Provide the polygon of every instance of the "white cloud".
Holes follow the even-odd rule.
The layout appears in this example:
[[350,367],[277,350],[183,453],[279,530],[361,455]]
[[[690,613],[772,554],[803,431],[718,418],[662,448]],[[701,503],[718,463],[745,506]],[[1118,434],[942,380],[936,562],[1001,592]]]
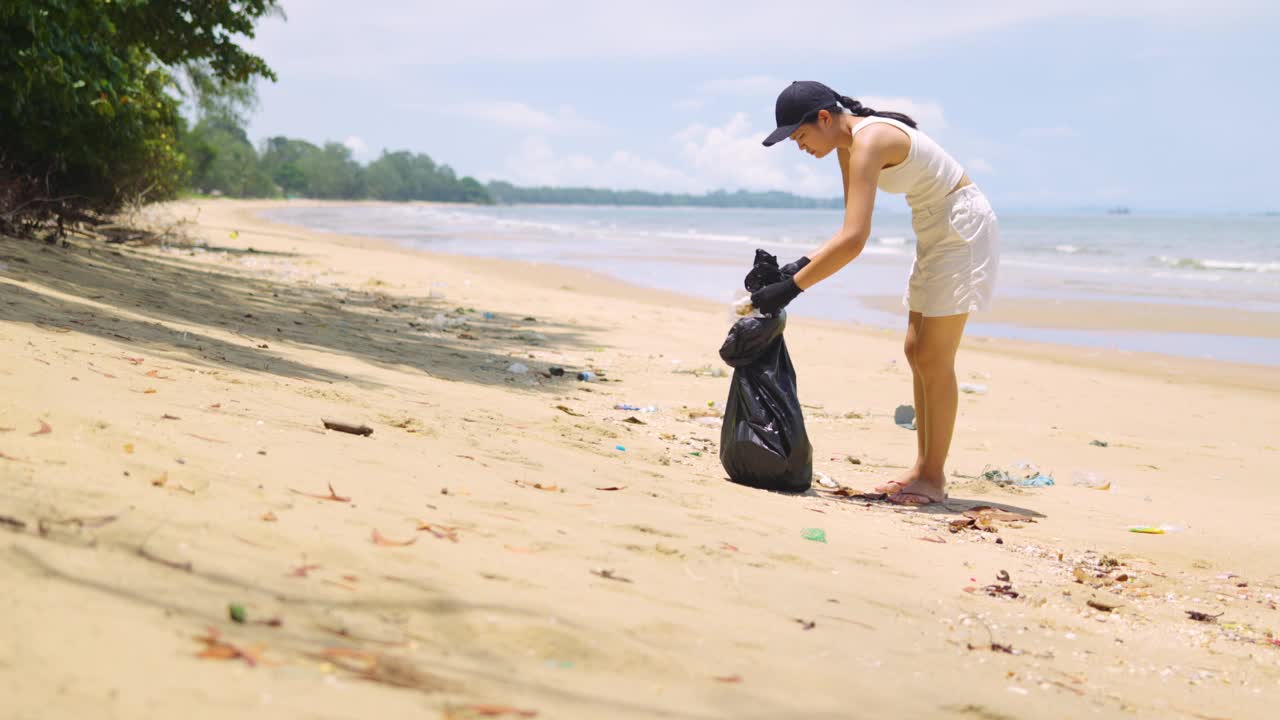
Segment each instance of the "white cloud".
[[366,142],[359,136],[353,135],[348,137],[343,141],[343,145],[349,149],[356,160],[363,161],[367,160],[371,158],[371,152]]
[[765,148],[760,144],[767,130],[753,128],[746,113],[736,113],[719,126],[692,124],[672,137],[671,159],[662,159],[619,149],[599,157],[578,153],[559,154],[546,137],[536,135],[526,138],[519,151],[507,161],[499,176],[518,184],[535,185],[588,186],[618,189],[639,189],[660,192],[704,192],[717,189],[781,190],[803,195],[831,197],[840,195],[839,176],[833,159],[826,160],[827,168],[805,157],[802,162],[795,162],[785,147]]
[[[812,182],[815,178],[810,175],[803,176],[783,164],[784,147],[766,148],[760,145],[768,130],[754,130],[746,113],[736,113],[723,126],[713,127],[697,124],[687,127],[676,135],[682,157],[699,180],[711,187],[740,188],[755,190],[774,189],[809,194],[822,191]],[[827,192],[831,192],[831,181],[826,184]]]
[[508,160],[501,177],[517,184],[532,185],[583,186],[617,189],[639,189],[673,192],[697,191],[696,183],[686,174],[657,160],[641,157],[626,151],[616,151],[599,160],[583,153],[558,154],[547,139],[541,136],[532,136],[525,139],[518,153]]
[[552,112],[541,111],[521,102],[493,100],[456,103],[443,107],[443,112],[474,121],[530,132],[549,134],[572,134],[595,133],[601,130],[599,125],[582,116],[572,106],[564,105]]
[[1069,138],[1076,137],[1080,134],[1074,128],[1067,126],[1055,126],[1051,127],[1031,128],[1024,129],[1019,133],[1020,137],[1035,139],[1062,138]]

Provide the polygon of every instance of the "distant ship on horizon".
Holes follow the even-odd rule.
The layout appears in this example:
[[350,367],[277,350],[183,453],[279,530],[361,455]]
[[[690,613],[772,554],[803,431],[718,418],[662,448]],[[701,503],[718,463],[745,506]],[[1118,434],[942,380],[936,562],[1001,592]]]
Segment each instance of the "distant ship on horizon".
[[1127,206],[1114,206],[1106,210],[1107,214],[1116,215],[1128,215],[1132,213],[1132,209]]

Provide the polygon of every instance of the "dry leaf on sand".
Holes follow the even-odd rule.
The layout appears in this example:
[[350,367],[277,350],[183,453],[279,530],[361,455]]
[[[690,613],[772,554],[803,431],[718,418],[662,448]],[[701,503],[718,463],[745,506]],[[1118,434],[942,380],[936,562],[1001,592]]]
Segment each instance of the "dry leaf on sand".
[[397,547],[410,545],[414,543],[419,539],[416,536],[406,541],[398,541],[389,539],[382,535],[377,529],[373,529],[372,534],[372,541],[375,545],[390,547]]
[[314,494],[304,492],[291,488],[291,492],[316,499],[340,502],[350,502],[352,498],[337,495],[333,488],[331,483],[328,484],[329,494],[327,495]]

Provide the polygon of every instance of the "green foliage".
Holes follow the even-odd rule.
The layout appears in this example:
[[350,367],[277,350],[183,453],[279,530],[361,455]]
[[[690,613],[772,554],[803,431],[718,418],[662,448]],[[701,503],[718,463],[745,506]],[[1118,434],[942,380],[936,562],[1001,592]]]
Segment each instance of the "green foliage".
[[273,179],[260,164],[255,150],[243,129],[225,116],[214,115],[205,117],[189,132],[183,134],[181,146],[190,170],[190,186],[198,191],[206,194],[215,192],[238,197],[271,197],[278,194]]
[[171,70],[175,65],[204,65],[212,82],[243,83],[254,77],[272,77],[264,61],[236,46],[235,35],[251,35],[255,21],[275,8],[274,0],[234,0],[226,3],[195,0],[5,0],[0,3],[0,230],[20,230],[47,219],[84,219],[88,213],[111,212],[127,199],[172,197],[185,180],[186,163],[179,146],[180,119]]
[[828,199],[810,198],[777,191],[761,192],[738,191],[731,193],[721,190],[701,195],[658,193],[634,190],[625,191],[577,187],[518,187],[506,182],[495,181],[488,184],[487,189],[497,203],[580,204],[592,205],[734,207],[804,209],[823,208],[843,209],[843,201],[838,198]]
[[366,179],[370,197],[385,200],[430,200],[481,203],[492,202],[486,189],[475,178],[465,177],[459,180],[448,165],[437,166],[426,154],[412,154],[406,151],[384,152],[380,157],[369,165],[366,171]]

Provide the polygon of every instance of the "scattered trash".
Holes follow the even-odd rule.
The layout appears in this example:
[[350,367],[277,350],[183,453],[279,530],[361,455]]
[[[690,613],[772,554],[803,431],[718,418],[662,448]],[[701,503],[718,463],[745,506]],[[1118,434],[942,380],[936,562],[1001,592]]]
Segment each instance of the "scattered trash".
[[960,391],[967,394],[985,395],[988,391],[988,386],[983,384],[967,383],[959,383],[959,389]]
[[692,419],[694,423],[710,427],[722,427],[722,420],[716,417],[704,416]]
[[1090,446],[1104,447],[1104,448],[1109,446],[1109,442],[1102,440],[1095,439],[1090,442]]
[[519,363],[513,363],[507,368],[507,372],[514,374],[521,375],[528,373],[529,369],[526,365]]
[[564,405],[558,405],[554,407],[571,416],[578,417],[583,417],[586,416],[582,413],[577,412]]
[[618,491],[622,490],[626,488],[626,486],[610,486],[606,487],[598,487],[594,489],[601,491]]
[[335,421],[322,418],[322,423],[325,428],[341,432],[363,436],[369,436],[373,433],[373,429],[365,425],[357,425],[339,421]]
[[895,409],[894,418],[895,424],[905,429],[912,430],[916,430],[916,414],[913,405],[900,405]]
[[495,319],[495,314],[492,312],[487,311],[483,313],[484,320],[491,320]]
[[605,568],[597,568],[590,571],[593,574],[603,578],[626,583],[633,583],[631,579],[617,575],[614,570]]
[[620,445],[615,445],[615,449],[622,452],[625,452],[626,450],[625,446],[618,444]]
[[30,433],[30,436],[38,436],[52,433],[52,427],[46,422],[42,420],[39,420],[40,425],[39,429],[34,432]]
[[1221,617],[1224,613],[1220,613],[1216,615],[1211,615],[1200,611],[1188,610],[1183,612],[1185,612],[1189,618],[1195,621],[1209,623],[1217,623],[1217,618]]
[[553,366],[548,368],[548,373],[552,376],[556,377],[560,377],[565,375],[565,370],[563,367]]
[[576,377],[579,381],[586,382],[593,382],[599,380],[596,374],[590,371],[583,371],[578,373]]
[[806,631],[811,630],[816,626],[816,621],[805,620],[801,618],[792,618],[796,623],[800,624],[801,628]]
[[825,531],[820,528],[806,528],[802,530],[802,537],[807,540],[824,543],[827,543],[827,539]]
[[1144,534],[1163,534],[1176,532],[1180,532],[1183,528],[1179,526],[1166,524],[1162,524],[1157,526],[1152,525],[1136,526],[1132,526],[1128,528],[1129,532]]
[[1056,485],[1052,475],[1043,473],[1035,466],[1029,463],[1019,463],[1014,466],[1016,473],[989,466],[985,467],[980,477],[1001,486],[1038,487],[1044,487]]
[[838,483],[825,474],[820,472],[816,472],[817,481],[819,485],[828,488],[838,488],[840,487]]
[[247,618],[247,614],[243,605],[236,603],[231,603],[228,607],[228,613],[231,620],[241,624],[245,623]]
[[625,403],[621,403],[614,406],[615,410],[652,413],[657,412],[658,408],[654,405],[650,405],[642,407]]
[[1111,486],[1111,482],[1101,475],[1090,471],[1078,470],[1073,472],[1072,486],[1075,486],[1098,490],[1109,490]]

